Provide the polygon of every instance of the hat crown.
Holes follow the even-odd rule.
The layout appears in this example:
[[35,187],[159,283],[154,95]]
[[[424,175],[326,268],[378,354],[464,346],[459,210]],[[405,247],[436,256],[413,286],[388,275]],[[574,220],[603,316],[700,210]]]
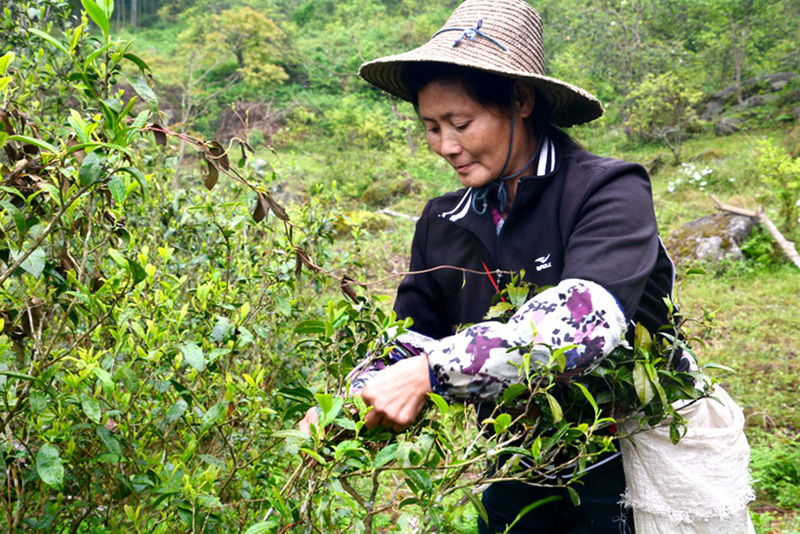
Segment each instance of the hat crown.
[[424,44],[407,52],[380,58],[364,63],[359,70],[359,75],[372,84],[404,100],[413,101],[414,96],[404,82],[403,73],[421,63],[440,63],[480,70],[526,82],[536,88],[549,110],[549,121],[556,126],[570,126],[587,122],[600,117],[604,111],[598,99],[581,88],[561,80],[546,76],[542,36],[542,21],[535,9],[523,0],[467,0],[455,9],[443,28]]
[[[446,55],[486,60],[488,54],[496,66],[509,70],[524,73],[545,74],[545,66],[542,41],[542,22],[540,16],[532,6],[522,0],[467,0],[457,7],[440,31],[428,42]],[[475,28],[478,24],[481,20],[480,32],[486,36],[472,39],[463,39],[454,47],[454,43],[468,28]],[[493,40],[505,47],[505,51],[492,41]]]

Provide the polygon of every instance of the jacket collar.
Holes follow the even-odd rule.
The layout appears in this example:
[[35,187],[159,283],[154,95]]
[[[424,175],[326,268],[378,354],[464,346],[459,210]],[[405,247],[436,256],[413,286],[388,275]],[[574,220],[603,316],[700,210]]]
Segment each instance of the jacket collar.
[[[494,224],[488,210],[482,215],[477,213],[473,208],[474,197],[476,192],[475,188],[466,188],[455,205],[451,208],[438,214],[438,217],[470,227],[477,230],[487,225],[491,232],[494,233]],[[531,166],[533,173],[520,179],[517,189],[517,196],[514,202],[515,207],[518,203],[525,205],[525,199],[521,197],[524,187],[524,183],[533,180],[539,182],[536,178],[543,178],[551,175],[557,170],[559,162],[555,143],[544,135],[538,147],[538,154]]]

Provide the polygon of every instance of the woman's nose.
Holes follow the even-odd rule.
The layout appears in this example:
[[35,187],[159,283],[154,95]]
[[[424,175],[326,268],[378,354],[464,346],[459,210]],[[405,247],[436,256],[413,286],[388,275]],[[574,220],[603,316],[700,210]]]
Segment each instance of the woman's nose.
[[440,151],[442,156],[446,157],[456,155],[460,153],[462,148],[460,144],[453,134],[448,132],[442,132]]

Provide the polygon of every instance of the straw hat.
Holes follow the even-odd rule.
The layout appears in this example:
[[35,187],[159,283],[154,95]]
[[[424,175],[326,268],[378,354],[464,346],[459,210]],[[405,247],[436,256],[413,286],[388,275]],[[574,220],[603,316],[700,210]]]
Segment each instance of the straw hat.
[[478,69],[524,81],[536,87],[549,105],[551,122],[558,126],[570,126],[585,123],[600,117],[605,112],[598,99],[579,87],[544,75],[545,71],[541,19],[537,12],[524,0],[467,0],[457,7],[442,29],[423,45],[409,52],[377,59],[363,64],[359,70],[359,75],[370,83],[406,101],[412,101],[412,96],[402,82],[404,72],[420,62],[440,62]]

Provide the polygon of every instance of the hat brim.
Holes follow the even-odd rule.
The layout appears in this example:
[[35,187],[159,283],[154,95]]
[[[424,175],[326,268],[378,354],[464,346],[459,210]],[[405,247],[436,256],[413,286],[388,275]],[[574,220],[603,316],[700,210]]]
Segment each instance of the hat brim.
[[410,94],[403,82],[405,69],[413,69],[414,65],[425,62],[450,64],[479,70],[512,78],[526,82],[537,88],[548,104],[551,122],[556,126],[565,127],[579,125],[595,120],[603,115],[604,109],[598,99],[582,88],[554,78],[538,74],[518,71],[507,66],[500,69],[493,68],[484,61],[477,61],[473,58],[455,55],[444,59],[440,53],[426,53],[426,45],[404,53],[380,58],[363,64],[358,71],[359,76],[373,85],[403,100],[413,101],[414,95]]

